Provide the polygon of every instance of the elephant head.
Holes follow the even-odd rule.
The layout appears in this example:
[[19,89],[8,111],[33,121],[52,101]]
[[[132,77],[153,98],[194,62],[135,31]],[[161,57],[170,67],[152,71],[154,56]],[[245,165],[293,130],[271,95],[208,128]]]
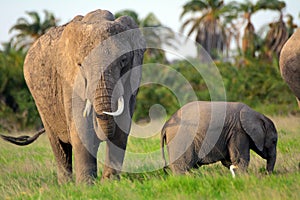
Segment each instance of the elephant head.
[[264,159],[267,159],[267,164],[266,168],[269,174],[273,171],[276,160],[276,154],[277,138],[278,138],[276,129],[272,121],[263,115],[251,109],[247,106],[241,109],[240,115],[241,125],[244,130],[253,142],[251,148]]
[[283,78],[289,87],[295,95],[297,98],[298,104],[300,108],[300,81],[299,83],[300,77],[300,29],[298,28],[295,32],[288,40],[283,47],[280,54],[279,64],[280,66],[280,71]]
[[[113,15],[110,12],[102,10],[97,10],[81,18],[77,18],[67,25],[62,35],[62,39],[66,36],[66,42],[64,45],[69,49],[66,52],[77,50],[71,57],[71,61],[79,68],[79,72],[74,83],[74,95],[80,97],[80,103],[77,102],[73,103],[73,114],[75,121],[82,122],[86,118],[93,122],[93,127],[99,139],[104,140],[113,136],[117,124],[124,132],[128,133],[130,127],[137,91],[141,78],[141,67],[145,45],[144,40],[137,26],[131,17],[124,16],[115,20]],[[79,42],[67,43],[72,39]]]

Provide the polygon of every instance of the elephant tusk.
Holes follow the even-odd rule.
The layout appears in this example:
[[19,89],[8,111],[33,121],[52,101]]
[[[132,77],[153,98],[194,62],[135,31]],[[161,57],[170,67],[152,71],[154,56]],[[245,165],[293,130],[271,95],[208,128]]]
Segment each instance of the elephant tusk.
[[233,178],[235,178],[235,174],[234,169],[237,169],[238,167],[239,166],[231,165],[230,166],[230,171],[232,175]]
[[105,114],[113,116],[118,116],[122,114],[124,110],[124,99],[122,95],[118,100],[118,107],[117,111],[113,112],[105,112],[104,110],[103,114]]
[[92,104],[89,99],[87,99],[85,108],[83,112],[83,116],[84,118],[88,116],[89,115],[91,110]]

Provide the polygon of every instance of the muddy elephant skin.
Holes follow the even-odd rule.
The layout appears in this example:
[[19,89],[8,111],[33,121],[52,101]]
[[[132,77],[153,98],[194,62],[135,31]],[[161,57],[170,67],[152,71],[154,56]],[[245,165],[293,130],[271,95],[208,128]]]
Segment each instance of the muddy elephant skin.
[[[58,182],[62,183],[72,180],[73,173],[72,164],[72,155],[74,153],[76,182],[92,183],[97,176],[97,153],[100,142],[106,141],[106,157],[101,179],[117,178],[122,166],[131,124],[131,117],[134,111],[135,101],[141,77],[141,68],[145,45],[144,40],[134,20],[126,15],[117,19],[107,10],[95,10],[84,16],[77,16],[67,24],[50,29],[47,33],[39,38],[29,50],[24,63],[24,74],[26,82],[35,101],[46,132],[51,144],[57,163]],[[26,137],[22,137],[17,140],[26,139]],[[31,143],[32,139],[26,142]]]
[[300,108],[300,28],[298,28],[294,33],[288,40],[284,45],[281,51],[279,60],[280,70],[282,76],[284,80],[297,98],[298,105]]

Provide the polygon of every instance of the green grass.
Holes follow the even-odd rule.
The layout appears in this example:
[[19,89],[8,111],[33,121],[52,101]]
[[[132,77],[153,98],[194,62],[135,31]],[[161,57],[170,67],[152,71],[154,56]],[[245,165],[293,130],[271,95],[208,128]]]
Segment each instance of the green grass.
[[[128,152],[126,155],[124,166],[126,172],[121,173],[121,181],[109,181],[102,183],[98,179],[94,186],[78,185],[71,183],[60,185],[57,184],[56,175],[56,166],[52,152],[48,141],[46,135],[41,136],[39,140],[33,144],[25,147],[19,147],[0,141],[0,199],[300,199],[300,171],[299,167],[300,157],[300,127],[299,118],[290,116],[288,117],[271,117],[275,123],[279,133],[278,150],[278,157],[274,174],[270,176],[265,175],[265,161],[251,151],[251,160],[249,168],[249,173],[245,175],[240,175],[235,179],[232,178],[228,170],[219,164],[204,166],[197,170],[194,170],[190,175],[182,176],[165,175],[161,169],[157,169],[162,163],[160,156],[160,145],[159,134],[146,139],[131,137],[128,144]],[[104,145],[100,146],[99,161],[103,158],[103,153]],[[99,163],[99,176],[102,170],[101,163]],[[129,173],[128,171],[141,172],[139,173]]]

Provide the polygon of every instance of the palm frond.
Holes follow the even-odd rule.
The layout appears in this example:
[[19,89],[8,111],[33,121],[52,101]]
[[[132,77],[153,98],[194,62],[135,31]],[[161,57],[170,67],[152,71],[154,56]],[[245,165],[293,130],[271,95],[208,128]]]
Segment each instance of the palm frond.
[[286,3],[284,1],[274,0],[259,0],[258,2],[257,0],[256,6],[255,4],[256,9],[262,9],[275,10],[279,11],[286,7]]
[[26,18],[22,17],[21,17],[17,19],[17,24],[30,24],[28,20]]
[[206,16],[207,15],[204,15],[198,18],[196,18],[192,21],[194,22],[190,30],[187,35],[190,36],[193,32],[198,31],[198,30],[200,27],[202,22],[203,22],[204,23],[206,22],[204,22],[203,21],[205,20]]
[[204,1],[197,0],[194,0],[190,1],[183,6],[183,11],[180,16],[180,18],[181,20],[183,16],[187,13],[192,12],[192,13],[194,12],[198,12],[204,10],[208,8],[208,4]]
[[183,32],[187,25],[191,23],[196,19],[193,18],[189,18],[191,19],[187,19],[182,25],[180,29],[180,32]]
[[[30,17],[31,20],[27,20],[26,18],[22,17],[18,19],[16,25],[12,26],[9,32],[16,31],[18,32],[15,37],[16,37],[15,44],[13,45],[23,48],[24,44],[27,45],[31,45],[33,41],[40,37],[42,35],[50,28],[54,26],[55,26],[58,21],[54,16],[53,14],[48,11],[44,10],[44,14],[45,16],[44,21],[41,22],[41,19],[38,13],[34,11],[28,12],[27,10],[26,14]],[[28,42],[28,37],[32,38],[31,39],[30,42]],[[22,42],[23,39],[26,42]]]
[[141,26],[146,27],[157,27],[162,26],[161,22],[159,20],[155,15],[154,13],[149,13],[141,22]]
[[27,11],[26,13],[32,18],[33,22],[33,23],[40,24],[40,20],[41,22],[39,14],[37,12],[33,11]]

